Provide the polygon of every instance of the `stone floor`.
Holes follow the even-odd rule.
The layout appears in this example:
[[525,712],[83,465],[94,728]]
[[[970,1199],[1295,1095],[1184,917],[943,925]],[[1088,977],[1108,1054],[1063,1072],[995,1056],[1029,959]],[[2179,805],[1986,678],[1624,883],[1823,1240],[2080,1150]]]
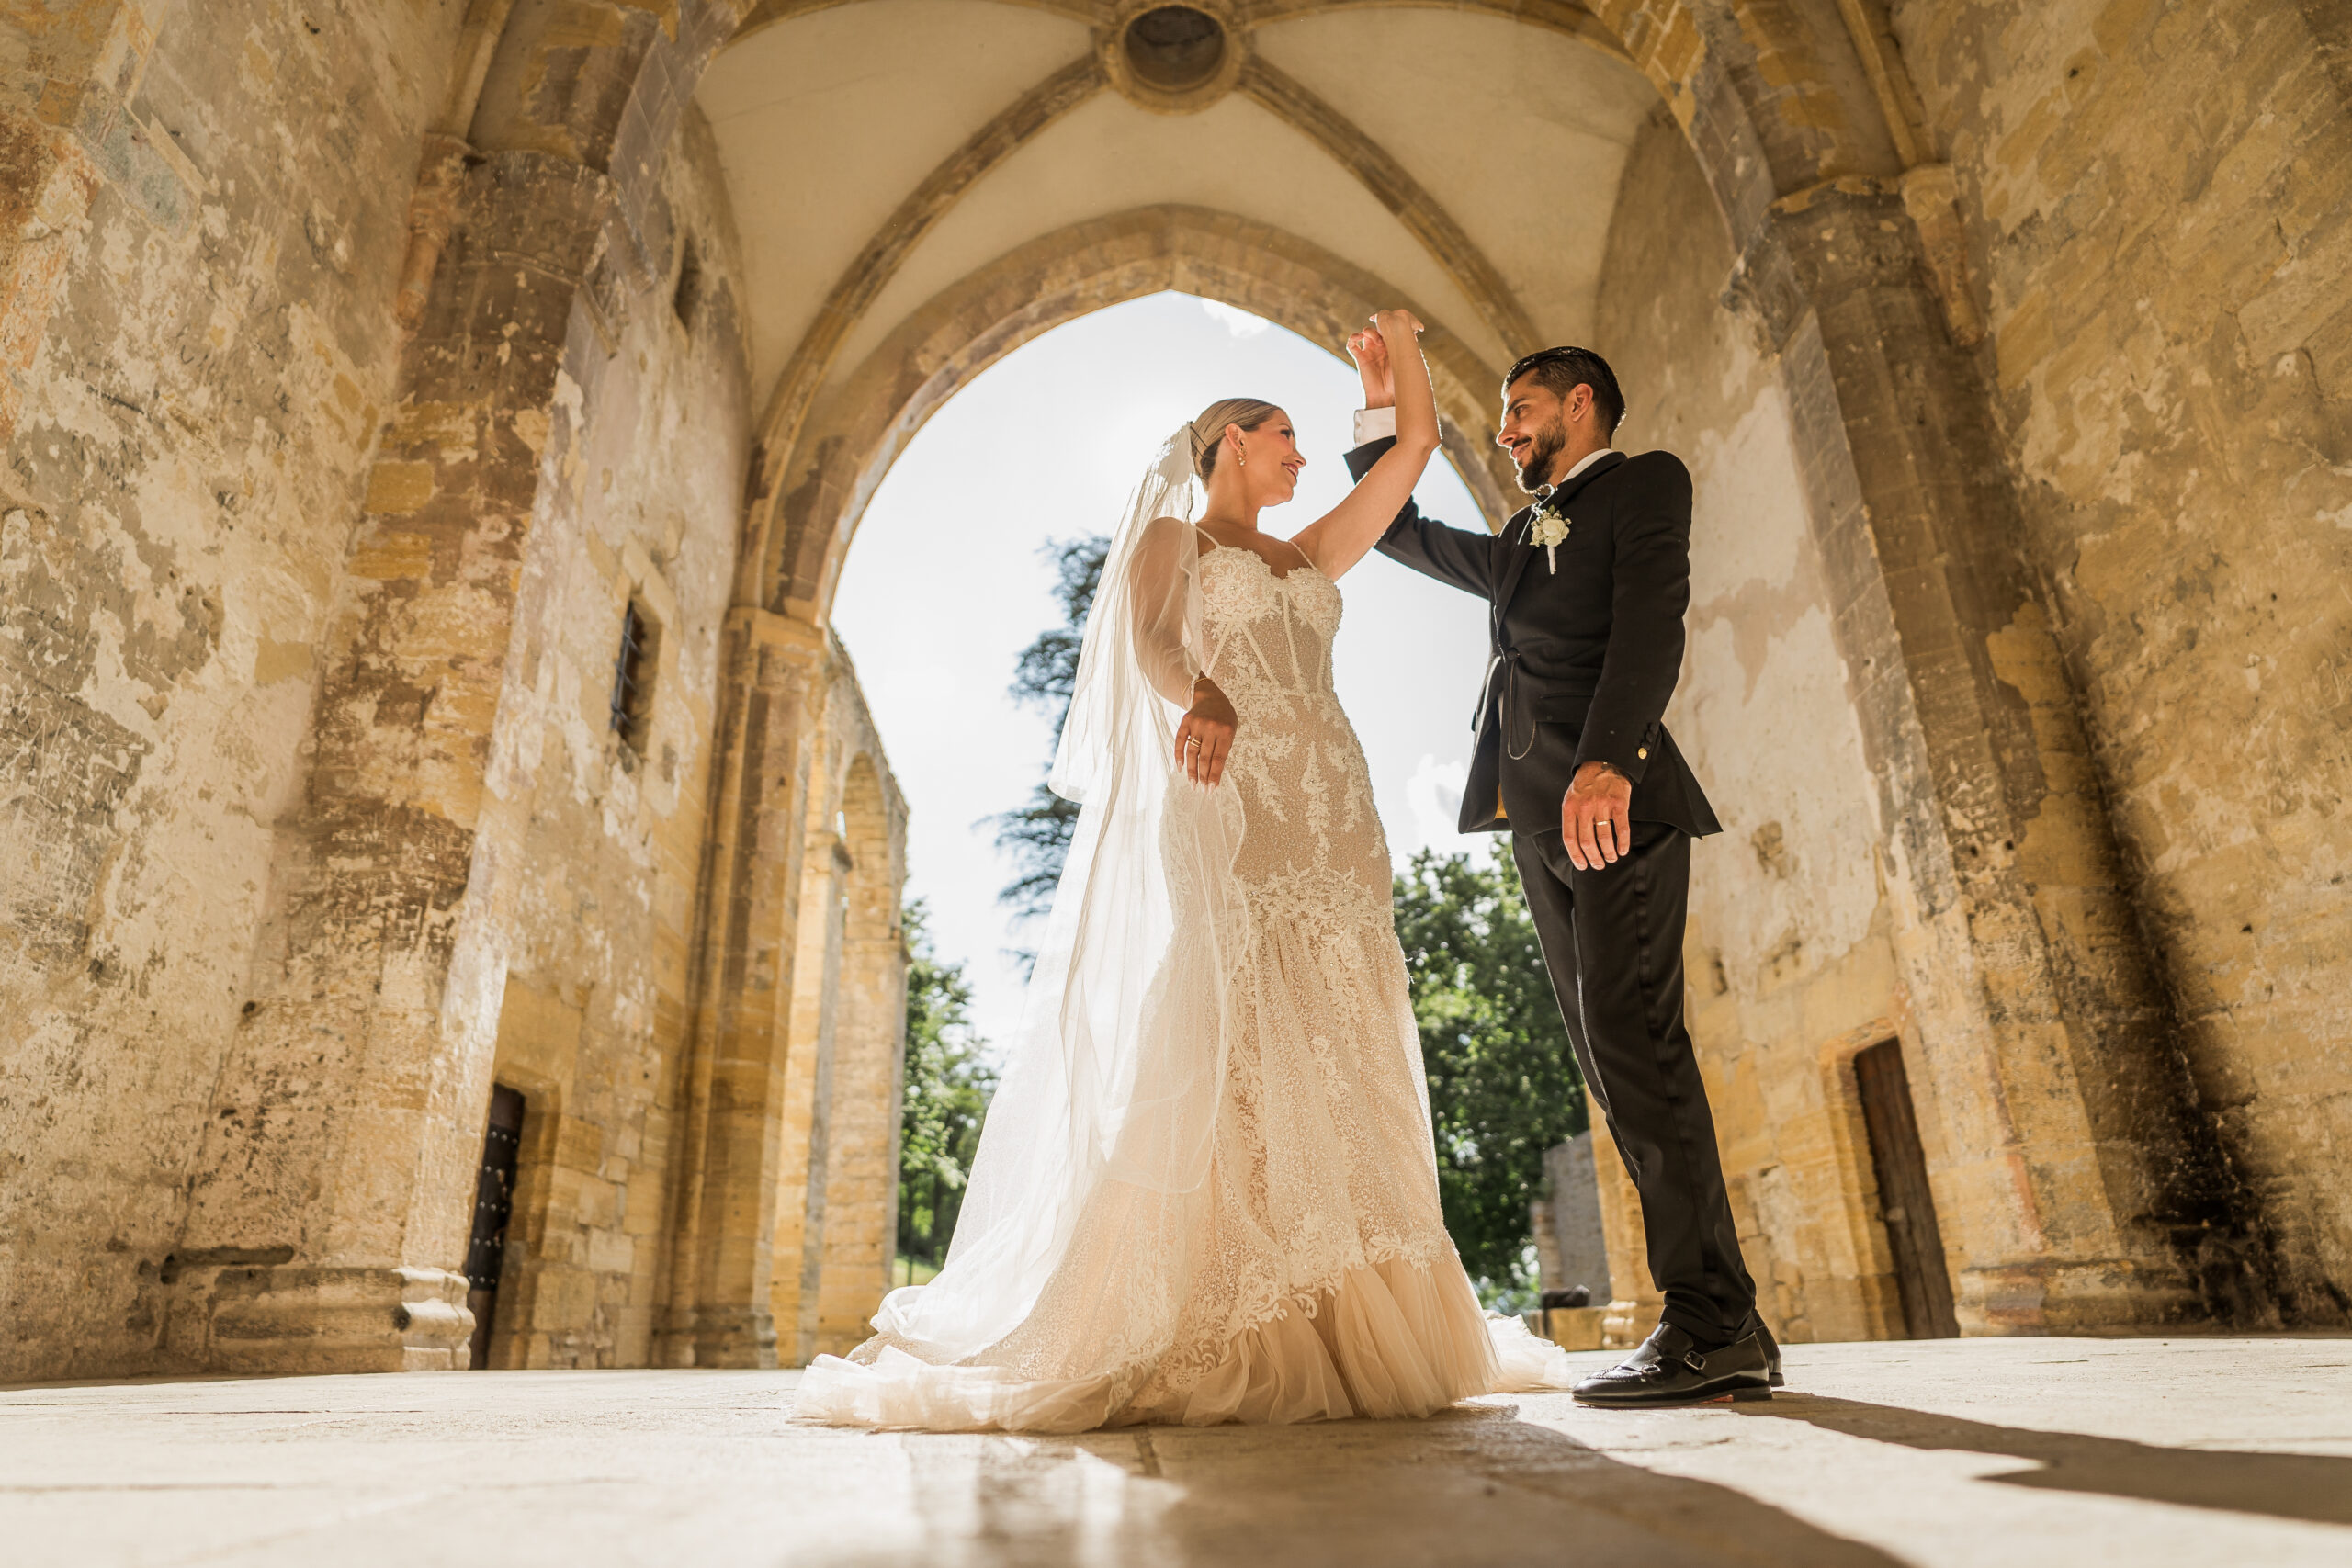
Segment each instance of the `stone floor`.
[[0,1561],[9,1564],[374,1563],[885,1565],[1423,1564],[1851,1565],[2343,1564],[2352,1562],[2352,1339],[1979,1340],[1790,1348],[1791,1390],[1770,1403],[1634,1415],[1584,1411],[1561,1395],[1494,1400],[1420,1422],[1112,1433],[1069,1438],[869,1434],[793,1425],[793,1373],[659,1371],[479,1373],[27,1386],[0,1392]]

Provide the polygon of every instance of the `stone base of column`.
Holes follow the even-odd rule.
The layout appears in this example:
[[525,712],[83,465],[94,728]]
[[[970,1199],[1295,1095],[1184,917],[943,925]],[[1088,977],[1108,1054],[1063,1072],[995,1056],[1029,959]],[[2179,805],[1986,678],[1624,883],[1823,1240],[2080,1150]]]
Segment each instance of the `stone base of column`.
[[697,1314],[694,1342],[694,1366],[708,1368],[775,1368],[778,1365],[776,1332],[772,1314],[768,1310],[744,1307],[703,1308]]
[[2183,1273],[2151,1269],[2144,1260],[2113,1259],[1985,1267],[1958,1270],[1953,1277],[1956,1312],[1963,1335],[2121,1335],[2220,1331],[2228,1325],[2217,1321],[2202,1290]]
[[329,1373],[467,1370],[474,1317],[465,1305],[469,1281],[462,1274],[433,1269],[277,1267],[223,1269],[212,1281],[206,1360],[208,1370],[233,1373]]

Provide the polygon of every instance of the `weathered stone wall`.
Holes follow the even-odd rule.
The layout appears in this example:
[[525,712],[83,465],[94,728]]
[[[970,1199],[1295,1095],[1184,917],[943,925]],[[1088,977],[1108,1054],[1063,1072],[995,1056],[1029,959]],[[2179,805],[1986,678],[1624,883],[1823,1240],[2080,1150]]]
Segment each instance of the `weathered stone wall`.
[[[905,816],[848,666],[819,631],[734,603],[752,425],[738,246],[710,137],[683,88],[736,20],[726,6],[583,11],[526,1],[344,10],[81,4],[6,20],[0,341],[13,356],[0,407],[13,437],[4,500],[0,880],[0,1379],[177,1370],[331,1371],[466,1366],[465,1244],[492,1084],[528,1097],[491,1359],[511,1367],[770,1359],[764,1221],[774,1201],[793,929],[735,919],[757,884],[796,878],[811,789],[838,807],[842,762],[865,759],[863,909],[895,941]],[[609,706],[626,609],[651,624],[644,690],[618,734]],[[848,1116],[893,1122],[888,1073]],[[895,987],[895,948],[858,973]]]
[[2336,1169],[2352,1136],[2352,953],[2343,938],[2352,842],[2343,803],[2352,784],[2352,163],[2351,85],[2341,6],[2250,0],[2192,6],[2136,0],[1925,4],[1896,0],[1893,28],[1962,195],[1970,270],[1991,335],[1981,353],[2024,525],[2018,547],[2041,583],[2094,745],[2098,784],[2130,861],[2137,915],[2161,960],[2199,1092],[2268,1241],[2280,1305],[2305,1321],[2340,1321],[2352,1303],[2352,1201]]
[[322,639],[385,414],[396,400],[401,344],[390,313],[422,136],[444,93],[459,8],[452,5],[85,4],[15,9],[0,30],[0,183],[7,191],[0,437],[0,1379],[130,1371],[156,1353],[175,1273],[213,1260],[178,1248],[210,1099],[243,1010],[278,824],[299,795]]
[[[707,806],[722,625],[731,588],[750,417],[738,252],[706,124],[690,113],[662,165],[661,195],[678,236],[678,262],[615,315],[613,339],[593,389],[562,385],[577,430],[562,466],[563,526],[535,529],[510,659],[522,664],[497,721],[491,784],[521,827],[508,879],[505,994],[492,1077],[526,1093],[523,1175],[529,1183],[509,1248],[512,1289],[503,1283],[492,1357],[498,1365],[645,1365],[650,1353],[691,979],[689,953]],[[624,611],[633,601],[653,626],[643,728],[616,732],[610,709]]]
[[[1687,997],[1747,1260],[1776,1329],[1790,1339],[1876,1337],[1887,1332],[1892,1280],[1868,1203],[1868,1155],[1857,1170],[1839,1062],[1820,1060],[1822,1048],[1891,1033],[1898,986],[1889,937],[1877,803],[1814,539],[1781,368],[1721,297],[1737,257],[1682,130],[1661,110],[1634,144],[1603,268],[1597,338],[1629,400],[1618,444],[1629,452],[1661,447],[1680,455],[1693,474],[1692,597],[1684,673],[1668,718],[1723,818],[1724,832],[1694,847]],[[1621,1297],[1655,1298],[1641,1266],[1628,1267],[1611,1251]]]

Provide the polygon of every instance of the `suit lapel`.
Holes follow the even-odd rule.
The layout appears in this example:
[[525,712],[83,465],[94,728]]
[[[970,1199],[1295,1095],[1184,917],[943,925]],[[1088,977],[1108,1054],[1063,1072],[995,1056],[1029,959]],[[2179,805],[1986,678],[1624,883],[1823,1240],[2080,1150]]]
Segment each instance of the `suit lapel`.
[[[1532,515],[1523,514],[1506,528],[1505,538],[1515,538],[1510,558],[1506,560],[1493,604],[1494,628],[1498,648],[1502,646],[1502,619],[1530,563],[1541,549],[1526,540],[1532,525]],[[1611,450],[1558,488],[1547,501],[1564,508],[1593,480],[1624,462],[1624,455]]]
[[1532,523],[1532,508],[1513,515],[1498,539],[1503,555],[1496,579],[1496,590],[1491,604],[1491,617],[1495,646],[1498,652],[1504,645],[1502,636],[1502,616],[1512,597],[1534,551],[1526,542],[1528,529]]

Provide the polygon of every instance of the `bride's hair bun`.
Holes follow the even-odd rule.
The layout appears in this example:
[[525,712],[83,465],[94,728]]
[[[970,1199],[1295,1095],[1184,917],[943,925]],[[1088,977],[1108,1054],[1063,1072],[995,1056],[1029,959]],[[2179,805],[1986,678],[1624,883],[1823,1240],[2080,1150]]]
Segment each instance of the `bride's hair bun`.
[[1195,466],[1204,481],[1213,471],[1227,427],[1237,425],[1246,432],[1252,431],[1281,412],[1278,406],[1255,398],[1228,398],[1212,403],[1187,426]]

